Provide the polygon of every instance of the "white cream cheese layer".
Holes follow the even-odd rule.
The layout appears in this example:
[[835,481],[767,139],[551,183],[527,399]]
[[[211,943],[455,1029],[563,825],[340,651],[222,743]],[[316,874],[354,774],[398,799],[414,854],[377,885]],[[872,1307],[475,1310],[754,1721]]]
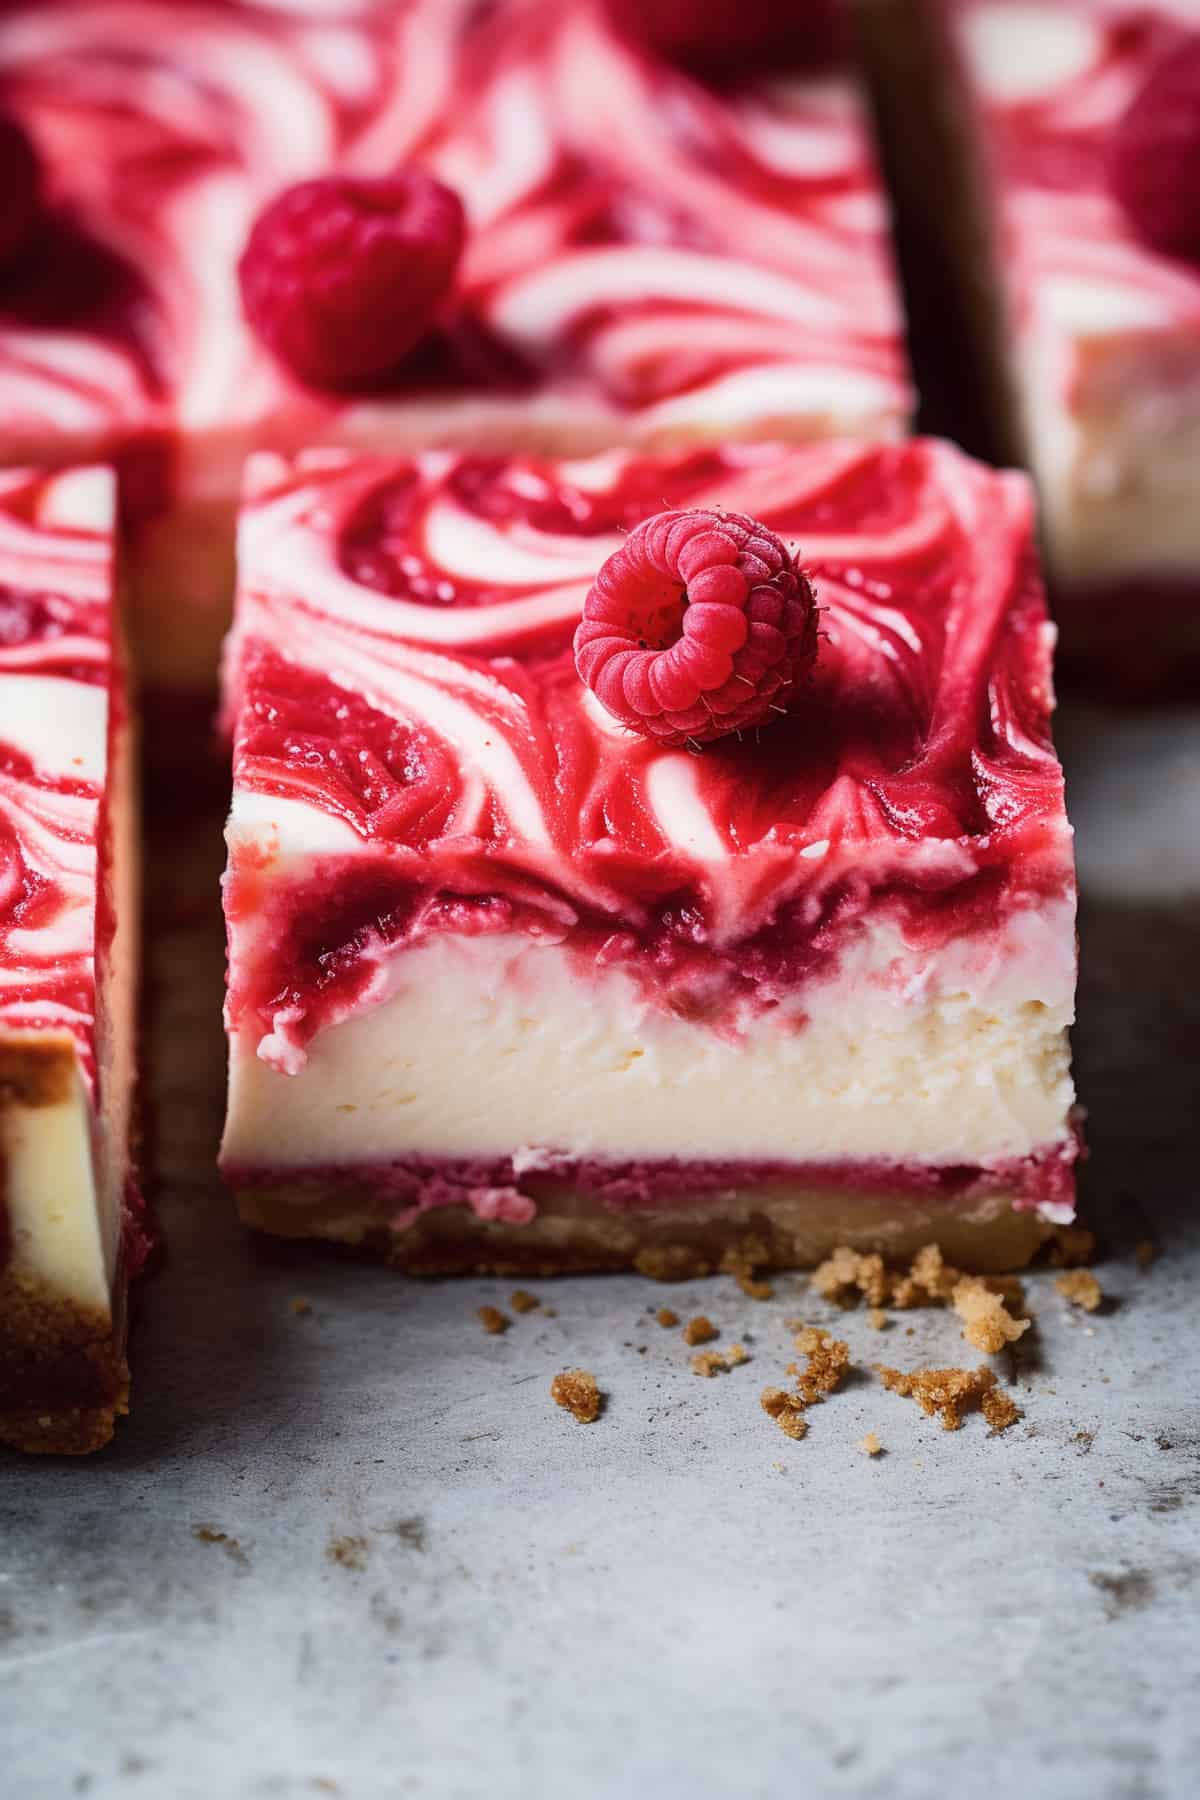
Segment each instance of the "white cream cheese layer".
[[744,1018],[736,1039],[648,1004],[628,975],[614,969],[578,971],[563,948],[517,934],[468,938],[442,934],[389,960],[377,1002],[318,1033],[292,1075],[271,1064],[272,1044],[247,1027],[232,1038],[229,1111],[223,1156],[232,1165],[299,1167],[313,1163],[355,1163],[413,1155],[479,1157],[559,1155],[590,1158],[779,1159],[799,1162],[867,1158],[962,1163],[1021,1157],[1066,1140],[1072,1093],[1066,1036],[1074,987],[1071,910],[1064,904],[1014,916],[998,939],[966,940],[929,958],[907,950],[892,927],[878,924],[849,948],[832,980],[809,984],[776,1010]]

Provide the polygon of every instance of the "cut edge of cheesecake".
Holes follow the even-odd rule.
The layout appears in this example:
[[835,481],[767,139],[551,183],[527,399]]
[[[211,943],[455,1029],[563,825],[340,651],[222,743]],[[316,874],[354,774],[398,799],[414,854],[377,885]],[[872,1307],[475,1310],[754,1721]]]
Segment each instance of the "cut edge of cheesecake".
[[75,1037],[67,1030],[0,1030],[0,1420],[0,1444],[31,1453],[82,1455],[102,1448],[112,1437],[116,1419],[128,1412],[130,1377],[126,1351],[130,1265],[144,1260],[146,1237],[130,1238],[141,1208],[135,1161],[140,856],[138,838],[138,741],[131,710],[119,586],[113,598],[113,669],[109,692],[107,770],[100,822],[98,916],[106,903],[114,925],[107,944],[96,927],[96,1043],[100,1105],[92,1105]]

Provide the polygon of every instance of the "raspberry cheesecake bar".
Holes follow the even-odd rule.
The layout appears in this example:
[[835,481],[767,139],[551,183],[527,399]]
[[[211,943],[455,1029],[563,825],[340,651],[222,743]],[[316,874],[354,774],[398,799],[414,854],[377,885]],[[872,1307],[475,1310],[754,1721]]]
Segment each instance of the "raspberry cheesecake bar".
[[246,1222],[273,1232],[367,1244],[413,1270],[710,1267],[727,1255],[804,1265],[841,1242],[905,1253],[932,1237],[977,1268],[1020,1263],[1072,1208],[1075,1141],[1067,1041],[1075,979],[1073,851],[1050,729],[1051,653],[1023,477],[992,472],[935,440],[886,447],[838,443],[609,454],[559,463],[442,453],[382,461],[335,452],[254,459],[241,520],[237,611],[224,676],[235,763],[228,873],[230,1095],[222,1162]]
[[[1066,654],[1116,675],[1122,685],[1147,687],[1200,665],[1200,187],[1200,12],[1190,0],[926,0],[924,49],[910,10],[873,0],[869,16],[884,26],[899,122],[913,121],[912,89],[941,85],[946,113],[940,140],[932,143],[922,126],[892,133],[927,223],[949,225],[953,238],[939,247],[971,317],[979,383],[993,385],[991,436],[1003,456],[1025,461],[1036,477],[1055,610]],[[944,169],[958,161],[968,179],[960,194],[929,212],[930,156]]]
[[214,0],[38,0],[0,15],[0,186],[7,214],[0,249],[0,460],[116,459],[133,536],[134,632],[154,682],[205,688],[228,616],[238,475],[247,449],[327,442],[394,452],[440,442],[578,453],[615,444],[900,432],[909,404],[886,215],[853,74],[805,62],[829,31],[796,27],[789,50],[768,7],[749,8],[740,29],[770,32],[776,72],[716,82],[664,57],[627,6],[521,0],[496,10],[461,0],[413,0],[393,6],[228,5]]
[[113,481],[107,470],[81,469],[52,474],[0,473],[0,1441],[28,1450],[83,1453],[108,1441],[115,1415],[126,1411],[125,1285],[147,1250],[130,1156],[134,1054],[136,867],[130,745],[113,630]]

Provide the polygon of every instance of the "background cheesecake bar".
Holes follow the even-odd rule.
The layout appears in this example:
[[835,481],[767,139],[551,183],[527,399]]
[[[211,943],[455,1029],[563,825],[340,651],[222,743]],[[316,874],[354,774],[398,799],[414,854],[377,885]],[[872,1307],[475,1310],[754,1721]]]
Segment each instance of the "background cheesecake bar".
[[[0,98],[33,137],[45,168],[43,213],[0,281],[0,462],[116,459],[133,540],[133,625],[150,680],[207,690],[228,614],[237,487],[243,455],[255,444],[290,451],[315,441],[394,451],[444,443],[576,453],[623,443],[900,432],[910,406],[885,211],[854,75],[844,70],[782,72],[717,88],[667,65],[618,35],[601,3],[518,0],[494,10],[455,0],[330,9],[127,0],[38,0],[0,15]],[[256,217],[290,183],[335,174],[378,176],[415,164],[451,186],[466,206],[467,238],[454,300],[425,342],[363,392],[302,382],[262,344],[243,316],[236,269]]]
[[[1125,119],[1137,104],[1179,120],[1179,95],[1148,91],[1200,22],[1194,5],[1113,0],[926,0],[917,8],[866,0],[905,213],[914,241],[913,276],[942,314],[955,293],[968,322],[968,353],[948,372],[959,399],[957,418],[1003,459],[1025,462],[1036,479],[1053,606],[1065,653],[1131,690],[1193,676],[1200,665],[1200,238],[1188,254],[1171,242],[1166,209],[1183,198],[1169,143],[1140,145]],[[1149,216],[1129,210],[1130,155],[1144,160]],[[963,397],[985,416],[972,421],[964,415]]]
[[146,1243],[130,1156],[136,957],[136,827],[128,725],[113,626],[113,482],[107,470],[81,469],[52,474],[0,473],[0,1441],[28,1450],[84,1452],[108,1441],[115,1415],[126,1411],[125,1300],[127,1276],[145,1259]]
[[[883,448],[845,442],[542,461],[439,454],[380,461],[329,453],[254,460],[242,520],[238,603],[224,677],[235,760],[228,871],[230,1094],[222,1161],[246,1221],[273,1232],[369,1244],[414,1270],[604,1268],[684,1256],[696,1267],[753,1244],[760,1261],[803,1265],[843,1242],[906,1253],[934,1235],[950,1255],[981,1267],[1020,1263],[1072,1208],[1075,1143],[1067,1040],[1075,983],[1073,851],[1050,729],[1052,632],[1045,619],[1027,486],[933,440]],[[693,752],[663,747],[617,723],[578,677],[570,645],[593,577],[635,524],[666,506],[742,512],[796,545],[822,607],[820,654],[791,714]]]

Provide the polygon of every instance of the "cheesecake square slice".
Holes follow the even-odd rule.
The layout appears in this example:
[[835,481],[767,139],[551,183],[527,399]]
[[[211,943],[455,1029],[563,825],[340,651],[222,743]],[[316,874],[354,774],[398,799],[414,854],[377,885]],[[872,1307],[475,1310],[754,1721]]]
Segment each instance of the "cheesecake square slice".
[[[116,460],[131,537],[132,622],[138,654],[153,684],[208,692],[229,613],[238,479],[248,450],[333,442],[391,453],[444,442],[576,454],[624,443],[901,432],[910,409],[899,303],[889,257],[887,214],[855,73],[848,65],[808,67],[798,32],[799,66],[720,84],[684,72],[618,34],[601,0],[516,0],[498,9],[450,0],[323,8],[136,0],[21,0],[0,10],[0,95],[41,156],[43,206],[0,283],[0,463]],[[345,383],[303,378],[276,357],[243,317],[237,267],[257,218],[285,189],[308,179],[375,179],[415,165],[451,187],[466,209],[465,245],[450,300],[422,341],[380,370]],[[371,321],[347,329],[354,345],[377,334]],[[294,274],[273,311],[296,303]]]
[[131,1159],[137,922],[135,820],[130,735],[113,615],[113,477],[104,468],[0,473],[0,1441],[30,1451],[86,1453],[109,1440],[115,1416],[127,1410],[126,1279],[142,1264],[148,1245]]
[[[927,238],[941,226],[940,273],[955,280],[971,326],[975,374],[959,391],[991,389],[991,437],[1002,455],[1026,463],[1037,483],[1052,602],[1065,656],[1127,692],[1192,681],[1200,667],[1200,241],[1169,134],[1200,144],[1200,121],[1195,121],[1200,13],[1190,0],[927,0],[916,9],[870,0],[867,13],[880,44],[898,165]],[[941,141],[931,141],[925,92],[941,94]],[[1190,251],[1172,236],[1193,221]],[[943,198],[937,209],[927,203],[934,179]],[[1189,81],[1192,98],[1180,109],[1180,86]]]
[[[879,446],[845,442],[544,461],[435,453],[369,461],[334,452],[253,461],[241,522],[237,611],[224,671],[234,779],[226,882],[230,1091],[222,1163],[246,1222],[272,1232],[366,1244],[413,1271],[711,1268],[726,1256],[803,1266],[842,1242],[906,1255],[932,1237],[968,1267],[1018,1265],[1072,1209],[1075,1144],[1067,1037],[1075,984],[1075,880],[1060,770],[1050,736],[1052,631],[1044,614],[1027,485],[934,440]],[[689,749],[659,743],[614,718],[577,672],[571,641],[595,576],[637,523],[663,509],[745,515],[795,548],[822,610],[816,662],[772,722]],[[667,581],[658,631],[682,631],[684,589]]]

